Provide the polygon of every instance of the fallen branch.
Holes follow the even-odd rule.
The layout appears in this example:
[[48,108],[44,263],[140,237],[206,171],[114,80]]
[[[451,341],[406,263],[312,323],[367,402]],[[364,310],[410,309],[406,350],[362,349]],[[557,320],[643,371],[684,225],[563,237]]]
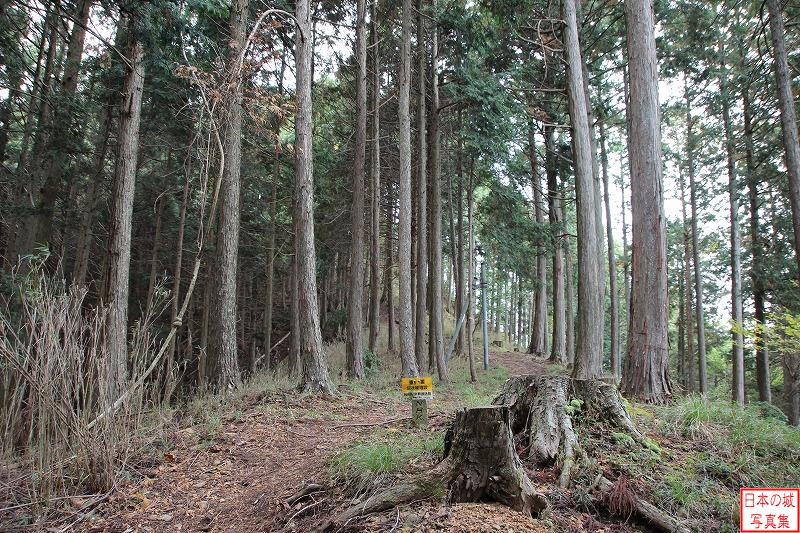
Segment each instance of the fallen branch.
[[271,352],[287,338],[290,336],[291,332],[291,331],[287,333],[271,347],[270,348],[266,353],[262,355],[256,360],[255,364],[256,368],[261,361],[261,360],[268,356]]
[[358,517],[386,510],[413,501],[440,497],[446,494],[450,503],[461,502],[495,501],[532,516],[537,516],[548,506],[546,498],[534,490],[531,482],[525,473],[515,449],[509,421],[509,409],[505,406],[489,406],[462,410],[458,412],[445,441],[445,459],[431,470],[414,475],[408,481],[400,483],[374,495],[363,502],[346,509],[331,520],[322,524],[316,531],[322,532],[342,525]]
[[286,499],[286,503],[291,506],[292,506],[299,501],[313,493],[322,492],[326,490],[326,488],[324,485],[313,483],[309,483],[299,491],[293,495]]
[[[676,519],[660,510],[645,500],[634,495],[633,498],[634,509],[631,510],[635,516],[657,530],[666,533],[689,533],[689,530],[679,523]],[[612,492],[614,485],[611,481],[602,475],[599,480],[598,486],[600,490],[604,495]]]

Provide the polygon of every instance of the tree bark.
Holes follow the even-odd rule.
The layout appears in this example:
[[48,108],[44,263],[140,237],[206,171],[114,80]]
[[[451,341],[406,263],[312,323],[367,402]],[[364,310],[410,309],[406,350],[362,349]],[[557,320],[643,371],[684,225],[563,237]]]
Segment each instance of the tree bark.
[[[280,154],[276,152],[274,167],[272,189],[272,197],[270,203],[270,217],[266,271],[265,304],[263,331],[264,336],[263,353],[266,363],[266,369],[271,371],[272,363],[271,355],[272,339],[272,332],[274,280],[275,261],[277,252],[276,247],[276,236],[278,225],[276,220],[277,210],[277,190],[278,192],[281,165]],[[255,373],[257,365],[254,361],[251,365],[251,372]]]
[[410,107],[411,63],[411,25],[412,9],[411,0],[403,0],[401,45],[400,50],[399,94],[399,157],[400,161],[399,184],[399,226],[398,247],[399,303],[398,313],[399,325],[400,357],[403,376],[418,376],[418,369],[414,352],[414,344],[412,314],[411,257],[411,136]]
[[53,130],[48,137],[48,141],[44,159],[41,164],[41,176],[38,180],[42,187],[39,193],[39,203],[35,216],[28,222],[34,226],[30,230],[34,236],[34,244],[49,245],[52,238],[52,223],[59,192],[66,174],[69,145],[74,125],[79,118],[80,108],[74,100],[78,85],[81,59],[83,54],[86,32],[93,0],[83,0],[76,3],[75,20],[69,40],[59,95],[62,100],[55,108],[53,115]]
[[608,156],[606,147],[605,116],[599,118],[600,149],[601,165],[606,221],[606,235],[608,254],[608,263],[610,306],[610,317],[611,321],[610,328],[611,341],[610,346],[610,354],[611,372],[617,382],[621,375],[619,319],[619,301],[618,297],[615,244],[613,235],[610,202],[610,189],[608,169]]
[[576,0],[565,0],[562,5],[562,17],[565,21],[564,32],[565,51],[568,70],[568,85],[569,113],[572,124],[572,141],[576,183],[578,250],[578,335],[573,377],[577,379],[595,379],[602,375],[603,315],[604,299],[601,266],[602,251],[598,240],[597,211],[593,165],[588,117],[576,16]]
[[[184,184],[178,222],[178,230],[175,248],[175,262],[173,274],[173,279],[171,299],[171,304],[170,323],[174,324],[178,318],[179,312],[180,293],[182,277],[183,250],[187,209],[189,198],[191,171],[188,171],[184,177]],[[168,357],[165,366],[167,378],[171,378],[172,374],[173,365],[177,355],[178,347],[178,340],[175,336],[168,351]],[[168,394],[166,394],[166,401],[170,401],[171,390],[168,390]]]
[[236,325],[238,320],[237,301],[238,248],[240,225],[240,199],[242,148],[242,126],[243,116],[242,103],[244,82],[239,58],[245,45],[247,27],[249,0],[234,0],[230,10],[228,54],[228,92],[225,96],[223,116],[227,124],[224,141],[223,175],[220,193],[220,214],[217,233],[214,279],[215,301],[211,312],[212,336],[210,344],[210,358],[214,365],[213,375],[217,390],[224,391],[237,387],[241,380],[238,358]]
[[117,156],[114,191],[108,243],[108,268],[105,278],[104,302],[108,307],[105,324],[104,345],[109,363],[108,389],[109,397],[114,398],[127,377],[127,328],[130,262],[133,205],[138,153],[142,95],[144,87],[143,45],[137,37],[135,15],[131,15],[128,28],[128,60],[121,94]]
[[668,401],[672,395],[669,374],[667,267],[667,240],[663,201],[660,124],[660,113],[658,97],[658,70],[655,41],[654,16],[651,0],[629,0],[625,5],[627,29],[627,45],[630,69],[630,157],[632,222],[633,234],[633,280],[628,349],[622,380],[622,390],[631,397],[650,402],[659,403]]
[[732,333],[732,400],[743,406],[745,402],[745,389],[743,336],[739,328],[743,323],[743,308],[741,286],[742,282],[741,271],[741,242],[739,222],[739,187],[735,164],[736,152],[731,123],[729,95],[725,62],[725,55],[724,44],[720,41],[720,96],[725,134],[726,153],[730,215],[731,271],[731,299],[732,319],[735,324]]
[[548,507],[547,500],[543,495],[536,493],[523,467],[515,448],[515,443],[510,424],[510,409],[506,406],[490,406],[462,410],[458,412],[446,435],[444,459],[431,470],[414,476],[406,481],[379,492],[366,500],[347,509],[316,531],[336,530],[359,516],[386,510],[402,504],[447,494],[449,503],[495,501],[530,516],[537,516]]
[[695,309],[697,328],[698,363],[699,377],[699,392],[705,395],[708,391],[708,385],[705,338],[704,310],[702,280],[700,269],[698,228],[697,227],[697,188],[695,176],[694,155],[694,145],[695,141],[693,131],[694,122],[691,112],[691,99],[688,87],[688,82],[685,76],[684,81],[684,92],[686,104],[686,160],[690,191],[691,225],[691,234],[694,280],[695,300]]
[[75,261],[73,266],[72,281],[74,285],[85,286],[88,272],[92,245],[92,224],[100,186],[104,179],[104,171],[108,149],[112,118],[113,97],[109,91],[108,100],[102,108],[102,115],[100,128],[95,138],[94,149],[95,149],[92,170],[81,215],[81,220],[78,230]]
[[797,275],[800,276],[800,144],[792,84],[792,79],[789,68],[785,39],[784,21],[779,0],[765,0],[769,13],[769,20],[774,58],[773,66],[775,73],[783,136],[784,156],[789,182],[789,193],[792,216],[793,236],[793,242],[798,269]]
[[565,271],[566,307],[565,311],[566,317],[565,327],[566,343],[566,359],[568,364],[574,364],[575,358],[575,308],[574,285],[574,271],[571,247],[568,236],[565,240]]
[[[742,103],[744,127],[745,153],[748,193],[750,211],[749,224],[751,261],[750,275],[753,297],[753,318],[757,326],[765,324],[766,316],[765,303],[764,270],[764,247],[759,214],[759,203],[758,180],[753,159],[753,136],[752,115],[750,103],[750,88],[748,83],[742,89]],[[768,350],[763,338],[759,335],[755,340],[756,358],[756,377],[759,401],[771,403],[771,376]]]
[[475,293],[474,289],[475,269],[474,265],[475,249],[474,220],[474,161],[471,161],[467,190],[467,235],[468,247],[467,270],[467,316],[466,331],[467,341],[468,363],[471,381],[475,382],[477,378],[476,375],[474,361],[474,350],[473,335],[475,327]]
[[563,230],[563,221],[561,205],[561,194],[559,190],[554,141],[554,132],[552,126],[545,126],[544,134],[545,144],[545,162],[548,191],[547,195],[548,207],[548,217],[551,228],[555,232],[553,242],[552,290],[553,308],[553,320],[551,349],[549,361],[565,365],[567,364],[566,343],[566,334],[564,255],[564,239],[559,235]]
[[394,278],[393,265],[394,254],[393,245],[393,203],[391,192],[391,188],[387,182],[387,198],[386,215],[387,221],[385,237],[385,261],[384,286],[387,309],[388,335],[388,350],[393,353],[395,350],[395,316],[393,282]]
[[425,367],[427,350],[426,342],[427,296],[428,267],[427,232],[427,171],[426,167],[427,153],[426,122],[426,83],[427,61],[425,27],[424,0],[417,0],[417,66],[418,76],[417,99],[417,156],[418,160],[417,175],[416,252],[416,296],[415,303],[416,307],[415,318],[415,350],[417,366],[421,372]]
[[296,63],[296,107],[295,180],[296,204],[295,208],[296,230],[297,285],[298,290],[300,357],[302,365],[301,390],[333,394],[334,386],[330,379],[323,349],[318,307],[316,273],[316,255],[314,237],[313,198],[312,106],[311,93],[313,55],[311,50],[312,34],[310,0],[297,0],[295,17],[297,24],[295,59]]
[[[536,284],[534,290],[532,328],[528,352],[542,358],[546,354],[547,344],[547,323],[548,319],[547,300],[547,271],[544,241],[537,247],[536,260]],[[535,221],[539,227],[544,226],[544,211],[542,203],[541,182],[537,156],[533,124],[529,118],[528,133],[528,139],[529,159],[531,167],[531,181]]]
[[[625,324],[627,324],[627,319],[630,312],[630,275],[629,270],[630,264],[628,250],[628,227],[626,217],[627,210],[626,206],[625,189],[624,174],[621,168],[620,183],[622,222],[622,235],[623,245],[622,254],[623,270],[624,306],[626,319]],[[626,329],[626,334],[625,343],[620,339],[620,346],[627,346],[627,337],[629,333]]]
[[380,99],[381,83],[377,9],[378,0],[373,0],[371,8],[371,26],[373,61],[372,92],[372,126],[371,159],[371,231],[370,254],[370,283],[369,336],[368,344],[369,350],[374,355],[377,351],[377,339],[380,328],[380,186],[381,182],[380,155]]
[[[457,122],[458,133],[456,151],[456,171],[457,181],[456,195],[456,253],[455,258],[458,284],[456,288],[456,309],[455,320],[459,321],[467,296],[467,284],[472,282],[466,276],[464,261],[464,194],[464,179],[463,166],[464,150],[463,127],[463,112],[459,110]],[[465,354],[466,342],[465,328],[459,332],[456,348],[456,352],[461,355]]]
[[367,126],[366,115],[367,100],[366,87],[366,61],[367,57],[366,34],[366,0],[357,0],[357,6],[355,50],[357,65],[355,77],[356,85],[356,105],[355,148],[353,174],[352,220],[351,225],[350,278],[349,283],[346,368],[348,377],[352,379],[364,379],[363,348],[362,334],[363,326],[363,311],[362,306],[364,286],[364,264],[362,259],[364,254],[364,189],[366,146],[366,130]]
[[789,425],[796,426],[800,426],[800,356],[795,353],[785,353],[782,359],[784,386],[784,394],[786,405],[787,420]]
[[696,372],[697,368],[694,358],[695,350],[692,299],[692,283],[691,264],[690,235],[687,220],[685,184],[682,170],[678,168],[681,194],[682,222],[683,246],[683,268],[685,295],[685,301],[681,304],[685,306],[684,315],[686,319],[687,351],[686,368],[686,393],[691,394],[696,392],[696,383],[697,385]]
[[[154,226],[153,241],[150,260],[150,269],[148,277],[148,286],[146,300],[146,313],[152,310],[153,301],[159,268],[159,258],[164,209],[166,198],[160,193],[155,205],[156,209]],[[166,166],[169,168],[169,161]]]
[[[438,28],[434,17],[431,30],[432,49],[431,54],[431,105],[428,111],[428,131],[430,140],[429,163],[431,186],[430,209],[432,223],[430,229],[431,241],[430,245],[431,265],[430,277],[431,285],[431,306],[429,322],[429,347],[432,355],[431,359],[435,361],[437,373],[440,381],[448,381],[448,374],[444,354],[442,283],[443,268],[441,235],[442,231],[441,165],[440,148],[441,141],[439,108],[438,63]],[[437,0],[432,0],[431,9],[436,12]]]

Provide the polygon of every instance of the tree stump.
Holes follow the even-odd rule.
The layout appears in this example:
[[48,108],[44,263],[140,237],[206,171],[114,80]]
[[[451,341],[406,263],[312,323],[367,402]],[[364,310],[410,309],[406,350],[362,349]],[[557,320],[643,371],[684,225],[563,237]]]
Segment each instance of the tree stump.
[[[580,465],[593,468],[577,437],[576,429],[581,423],[601,421],[628,435],[637,443],[644,444],[645,439],[635,427],[616,388],[600,380],[584,381],[562,376],[515,376],[507,381],[492,406],[467,409],[458,412],[445,438],[444,460],[429,471],[412,475],[409,479],[372,496],[362,503],[351,507],[320,527],[319,531],[342,525],[359,516],[381,511],[416,500],[439,497],[452,502],[498,502],[535,517],[548,507],[547,499],[535,491],[523,467],[515,446],[515,437],[526,445],[528,459],[538,467],[561,466],[559,485],[567,488],[572,481],[573,466]],[[639,519],[659,531],[682,532],[686,530],[678,521],[637,496],[623,483],[614,484],[599,471],[595,473],[595,481],[591,490],[599,489],[599,502],[620,500],[631,503],[626,508]]]
[[445,497],[451,503],[492,501],[504,504],[514,509],[535,517],[548,507],[546,498],[535,491],[514,448],[510,423],[510,412],[507,406],[490,406],[462,410],[458,412],[445,440],[444,460],[430,470],[413,475],[409,479],[372,496],[362,503],[348,508],[331,521],[322,525],[317,531],[325,531],[335,526],[344,524],[356,517],[382,511],[412,501],[435,497]]
[[[581,420],[601,421],[628,435],[637,443],[644,444],[645,438],[636,428],[625,408],[619,393],[614,386],[600,380],[575,380],[565,376],[526,375],[508,379],[493,404],[509,408],[511,432],[527,444],[527,458],[540,467],[550,467],[560,462],[559,484],[564,488],[568,487],[572,480],[573,467],[579,464],[589,465],[589,459],[581,448],[576,433]],[[631,512],[639,519],[659,531],[682,532],[686,530],[678,521],[630,492],[627,496],[632,502]],[[595,484],[600,491],[602,501],[615,490],[615,484],[605,477],[602,472],[597,472]]]
[[448,498],[450,502],[469,502],[492,501],[501,503],[532,516],[536,516],[547,507],[546,499],[535,492],[515,450],[509,420],[509,410],[504,405],[469,409],[458,412],[449,436],[452,442],[448,443],[445,450],[450,477]]

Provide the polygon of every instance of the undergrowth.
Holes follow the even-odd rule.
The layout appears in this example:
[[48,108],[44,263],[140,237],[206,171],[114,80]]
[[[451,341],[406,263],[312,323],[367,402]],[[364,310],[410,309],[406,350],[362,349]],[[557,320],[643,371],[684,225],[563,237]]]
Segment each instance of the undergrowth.
[[439,433],[425,433],[391,430],[376,431],[337,453],[332,457],[329,464],[330,476],[338,484],[342,485],[346,494],[352,498],[371,492],[384,485],[396,474],[431,462],[441,457],[444,446],[443,435]]
[[737,531],[739,488],[751,486],[796,486],[800,477],[800,430],[790,427],[770,408],[757,404],[743,408],[728,401],[689,397],[680,399],[672,405],[655,407],[638,405],[627,405],[640,429],[649,437],[640,446],[625,434],[609,433],[610,439],[598,438],[601,432],[594,432],[588,445],[603,449],[606,467],[637,481],[637,490],[655,505],[680,519],[692,530]]

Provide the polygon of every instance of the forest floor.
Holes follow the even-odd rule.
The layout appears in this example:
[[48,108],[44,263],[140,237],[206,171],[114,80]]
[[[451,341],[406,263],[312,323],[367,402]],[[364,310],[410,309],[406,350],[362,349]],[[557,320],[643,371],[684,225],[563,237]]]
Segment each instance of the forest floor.
[[[308,531],[343,507],[410,474],[430,468],[440,457],[445,429],[456,409],[490,403],[510,374],[562,373],[566,369],[520,353],[492,353],[492,368],[486,373],[479,367],[477,383],[470,383],[466,361],[454,360],[451,383],[434,386],[435,398],[429,405],[430,426],[417,430],[409,427],[410,406],[399,393],[394,370],[375,373],[362,382],[342,382],[335,397],[327,398],[300,394],[275,381],[254,382],[238,397],[214,397],[191,404],[183,419],[163,441],[151,443],[130,466],[132,478],[74,526],[81,531],[118,533],[138,531],[288,532]],[[751,481],[769,483],[768,472],[778,469],[783,473],[774,481],[800,481],[800,465],[790,466],[800,448],[800,439],[782,441],[776,457],[749,456],[767,462],[766,469],[753,470],[739,450],[728,449],[709,424],[713,422],[693,405],[692,418],[674,408],[628,406],[637,423],[653,441],[650,449],[639,449],[619,434],[619,442],[592,438],[583,443],[608,473],[628,475],[635,490],[661,508],[682,518],[691,530],[734,531],[739,487]],[[539,521],[501,506],[487,503],[445,505],[438,501],[418,502],[353,522],[339,531],[428,532],[648,531],[609,514],[581,486],[567,492],[556,488],[557,471],[528,470],[537,489],[547,495],[553,508]],[[320,484],[310,495],[292,504],[292,495],[311,484]]]

